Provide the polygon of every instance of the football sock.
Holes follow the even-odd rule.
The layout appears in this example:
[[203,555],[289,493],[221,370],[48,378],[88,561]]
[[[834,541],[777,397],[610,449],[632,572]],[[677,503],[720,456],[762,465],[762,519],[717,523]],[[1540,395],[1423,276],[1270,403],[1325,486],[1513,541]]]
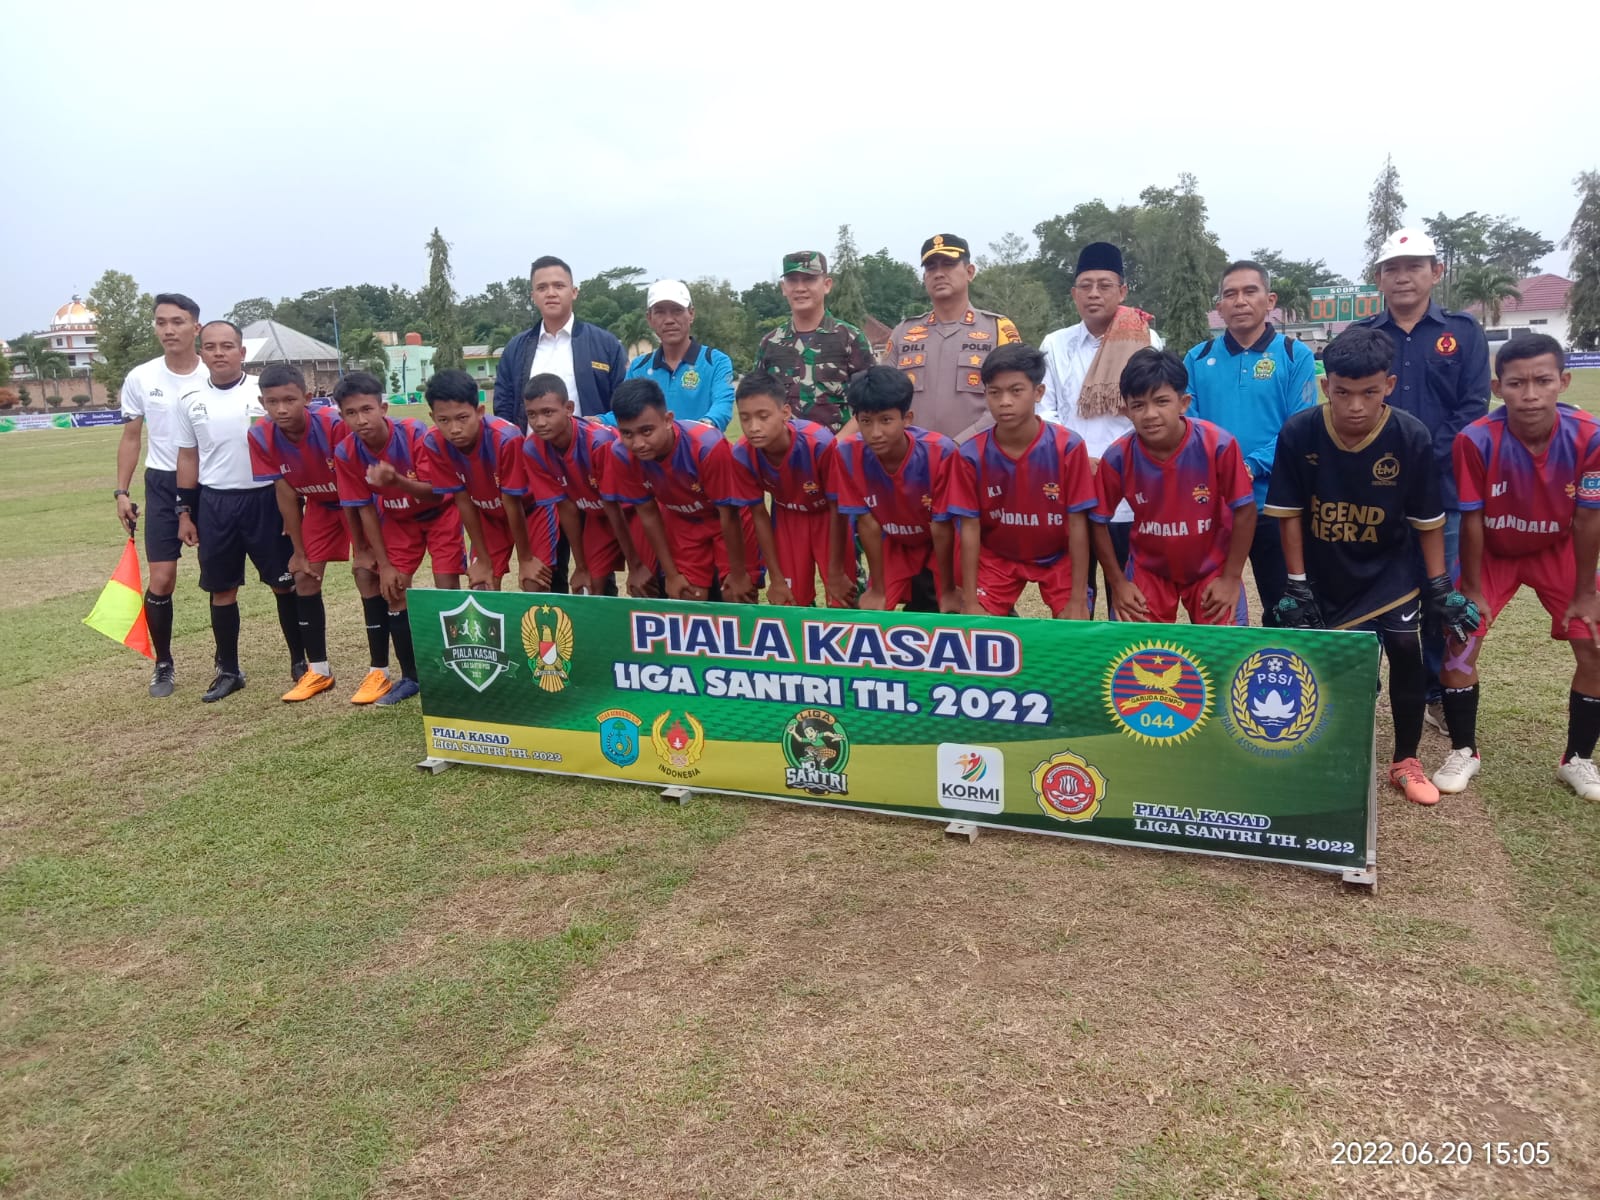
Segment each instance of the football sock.
[[1426,675],[1418,633],[1397,634],[1386,631],[1381,637],[1390,668],[1389,689],[1394,735],[1393,761],[1397,762],[1416,757],[1424,724]]
[[240,610],[236,602],[225,605],[211,604],[210,616],[216,651],[216,665],[219,671],[240,674],[238,654],[240,627]]
[[[321,592],[310,595],[299,595],[295,596],[299,634],[305,657],[313,667],[325,668],[327,656],[326,629],[326,611]],[[326,669],[319,669],[318,674],[327,674]]]
[[401,671],[402,678],[416,680],[417,674],[411,633],[407,616],[404,611],[396,612],[391,610],[387,614],[390,634]]
[[387,670],[389,663],[389,627],[387,603],[381,595],[361,598],[365,619],[365,627],[369,648],[370,664],[373,669]]
[[1561,761],[1565,762],[1574,757],[1591,759],[1600,736],[1600,697],[1582,694],[1574,690],[1569,693],[1568,745]]
[[297,598],[292,591],[275,593],[280,626],[293,663],[299,663],[306,658],[300,631]]
[[1476,749],[1476,724],[1479,705],[1480,686],[1475,684],[1467,688],[1446,688],[1443,697],[1444,716],[1453,749]]
[[171,644],[173,625],[173,599],[171,594],[159,595],[146,591],[144,598],[147,626],[150,632],[155,658],[158,663],[172,663]]

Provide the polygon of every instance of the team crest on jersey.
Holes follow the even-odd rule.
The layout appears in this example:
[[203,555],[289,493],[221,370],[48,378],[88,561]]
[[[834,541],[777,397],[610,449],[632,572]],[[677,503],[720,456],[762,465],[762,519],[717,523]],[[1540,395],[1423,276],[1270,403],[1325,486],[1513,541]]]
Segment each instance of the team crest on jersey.
[[1372,475],[1375,483],[1383,485],[1392,485],[1397,481],[1401,470],[1399,460],[1391,453],[1386,453],[1373,464]]
[[931,495],[925,494],[921,497],[921,504],[925,510],[931,511],[932,503]]
[[700,377],[695,369],[692,367],[683,375],[682,384],[685,388],[694,388],[698,386],[700,382]]
[[674,778],[691,778],[701,773],[695,765],[703,755],[706,740],[703,725],[690,713],[684,712],[681,719],[676,719],[670,709],[659,714],[652,725],[651,738],[652,747],[659,761],[658,766],[662,773]]
[[803,791],[814,796],[849,794],[846,770],[850,755],[850,740],[843,726],[832,713],[821,709],[807,709],[797,712],[785,726],[781,744],[786,763],[785,784],[787,789]]
[[1237,669],[1229,689],[1228,706],[1222,722],[1231,736],[1246,749],[1271,757],[1284,757],[1301,752],[1319,737],[1326,713],[1315,674],[1302,657],[1284,648],[1268,648],[1252,653]]
[[602,754],[612,764],[621,767],[632,765],[639,757],[641,725],[641,718],[626,709],[617,708],[607,710],[597,715]]
[[501,674],[513,672],[516,665],[505,649],[505,617],[484,608],[470,595],[460,606],[440,613],[443,638],[444,664],[475,691],[482,694]]
[[550,693],[561,691],[568,682],[574,655],[574,630],[570,617],[560,608],[550,605],[541,605],[528,610],[521,623],[522,641],[534,679],[542,690]]
[[1573,482],[1569,481],[1564,486],[1564,492],[1567,498],[1574,498],[1576,494],[1576,486]]
[[694,493],[703,493],[703,487],[696,481],[690,481],[689,486],[689,490]]
[[1263,357],[1256,362],[1253,372],[1254,378],[1258,380],[1270,379],[1274,375],[1276,366],[1274,358],[1268,357]]
[[1209,502],[1211,498],[1211,491],[1208,485],[1201,484],[1194,487],[1192,491],[1192,497],[1196,503],[1204,504]]
[[1067,750],[1062,750],[1038,764],[1031,773],[1030,778],[1038,804],[1046,815],[1058,821],[1083,822],[1093,819],[1106,793],[1107,782],[1102,773],[1082,756]]
[[1459,344],[1456,338],[1451,334],[1445,333],[1436,340],[1435,347],[1438,353],[1445,356],[1452,356],[1457,352]]
[[808,495],[817,495],[820,491],[819,485],[813,480],[805,480],[802,485],[802,490]]
[[[330,455],[325,459],[327,468],[330,473],[335,470],[335,461],[334,457]],[[283,469],[287,474],[287,466]]]
[[1046,498],[1051,501],[1059,501],[1061,494],[1061,490],[1058,483],[1051,481],[1043,484],[1043,493]]
[[1135,740],[1154,745],[1174,745],[1194,735],[1205,723],[1213,701],[1210,679],[1199,662],[1174,646],[1150,642],[1129,651],[1113,662],[1104,680],[1105,702],[1115,724]]

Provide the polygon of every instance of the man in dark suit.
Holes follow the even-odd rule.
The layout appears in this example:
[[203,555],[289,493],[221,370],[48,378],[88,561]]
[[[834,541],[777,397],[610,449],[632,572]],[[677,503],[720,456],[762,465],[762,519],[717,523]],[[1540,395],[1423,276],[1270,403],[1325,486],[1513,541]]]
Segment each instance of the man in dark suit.
[[[527,430],[523,391],[531,376],[549,372],[563,379],[581,417],[598,417],[609,412],[612,390],[624,380],[628,363],[621,342],[607,330],[576,319],[572,310],[578,294],[569,265],[555,256],[543,256],[533,262],[531,270],[531,298],[543,317],[541,323],[514,336],[504,348],[496,372],[493,406],[495,414]],[[558,540],[550,587],[551,592],[566,593],[570,550],[564,531]]]
[[493,406],[495,414],[526,429],[522,390],[531,376],[547,372],[563,378],[580,415],[595,417],[609,411],[611,391],[623,380],[628,365],[621,342],[607,330],[576,319],[572,310],[578,294],[569,264],[551,255],[533,261],[531,273],[532,300],[544,318],[541,323],[514,336],[502,351],[496,374]]

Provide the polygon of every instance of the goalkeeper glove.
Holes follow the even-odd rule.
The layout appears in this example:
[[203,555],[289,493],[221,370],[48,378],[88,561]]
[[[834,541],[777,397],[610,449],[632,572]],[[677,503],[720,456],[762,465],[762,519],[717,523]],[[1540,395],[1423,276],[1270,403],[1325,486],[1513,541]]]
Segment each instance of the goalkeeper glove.
[[1454,587],[1449,576],[1442,575],[1428,579],[1428,606],[1432,615],[1446,631],[1452,635],[1455,641],[1464,643],[1481,624],[1481,615],[1476,605]]
[[1275,608],[1278,623],[1281,627],[1295,629],[1313,629],[1325,627],[1320,609],[1308,582],[1301,580],[1289,580],[1284,594]]

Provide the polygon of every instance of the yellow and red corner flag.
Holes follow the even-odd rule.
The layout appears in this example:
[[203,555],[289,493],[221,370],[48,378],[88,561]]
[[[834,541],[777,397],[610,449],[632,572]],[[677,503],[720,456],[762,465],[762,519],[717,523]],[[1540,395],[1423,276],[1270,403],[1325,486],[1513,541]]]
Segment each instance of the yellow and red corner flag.
[[125,546],[121,560],[90,614],[82,622],[115,641],[134,649],[153,661],[154,655],[144,608],[140,563],[134,540],[130,535]]

